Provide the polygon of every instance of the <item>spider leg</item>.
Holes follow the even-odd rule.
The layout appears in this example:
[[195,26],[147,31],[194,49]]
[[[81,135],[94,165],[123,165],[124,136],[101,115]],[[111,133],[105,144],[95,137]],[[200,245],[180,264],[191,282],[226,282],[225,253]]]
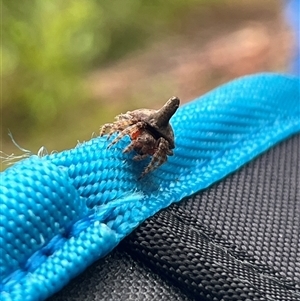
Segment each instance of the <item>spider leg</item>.
[[134,141],[132,141],[123,151],[123,153],[127,153],[132,151],[134,148]]
[[106,123],[108,124],[104,124],[100,129],[100,137],[102,137],[105,133],[107,130],[108,129],[112,128],[113,124],[114,123]]
[[144,127],[144,123],[142,122],[137,122],[137,123],[130,126],[122,130],[116,138],[109,144],[108,148],[115,144],[123,138],[124,136],[129,135],[139,130]]
[[139,179],[143,177],[148,173],[156,169],[160,166],[165,162],[167,161],[167,155],[169,152],[169,144],[167,140],[161,137],[158,141],[158,147],[156,151],[153,155],[151,160],[147,167],[146,167],[139,178]]
[[169,149],[168,148],[167,155],[172,156],[173,156],[174,153],[173,150]]
[[121,134],[123,130],[133,125],[133,124],[132,120],[121,119],[113,123],[113,127],[112,125],[111,129],[108,134],[108,140],[111,136],[111,135],[115,133],[116,132],[121,132]]
[[118,120],[113,123],[108,123],[103,125],[100,130],[100,137],[103,136],[107,131],[107,140],[110,138],[113,133],[122,131],[129,126],[133,125],[133,121],[128,119],[122,118],[118,118],[122,115],[118,115],[120,116],[117,116]]
[[144,154],[142,155],[137,155],[133,157],[133,160],[136,161],[140,161],[145,159],[150,155],[148,154]]

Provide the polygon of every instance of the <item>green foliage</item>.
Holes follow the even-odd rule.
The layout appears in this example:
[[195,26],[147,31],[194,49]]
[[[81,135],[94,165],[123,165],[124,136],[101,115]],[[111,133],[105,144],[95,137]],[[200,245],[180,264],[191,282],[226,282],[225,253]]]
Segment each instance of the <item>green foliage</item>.
[[14,121],[16,126],[42,125],[48,123],[55,118],[56,112],[62,108],[71,107],[72,103],[83,95],[79,80],[83,71],[91,59],[104,53],[108,47],[107,36],[101,28],[105,26],[101,19],[97,20],[101,12],[95,1],[65,1],[37,0],[35,1],[8,1],[3,6],[3,37],[2,52],[3,62],[2,71],[4,91],[2,103],[3,109],[9,116],[10,121]]
[[163,1],[127,0],[102,1],[94,0],[24,0],[20,1],[12,0],[4,0],[2,4],[2,81],[3,89],[1,106],[3,111],[2,130],[6,133],[9,127],[14,134],[26,130],[27,136],[37,128],[45,129],[53,126],[58,119],[58,115],[82,105],[89,97],[82,85],[84,76],[91,68],[95,68],[109,61],[119,59],[130,51],[144,45],[162,32],[167,33],[169,28],[180,19],[181,15],[199,0],[167,0]]

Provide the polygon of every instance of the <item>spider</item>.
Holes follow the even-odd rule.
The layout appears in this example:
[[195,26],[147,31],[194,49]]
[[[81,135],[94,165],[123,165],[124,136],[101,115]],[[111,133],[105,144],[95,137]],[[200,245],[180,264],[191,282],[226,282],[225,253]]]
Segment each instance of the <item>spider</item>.
[[131,142],[128,146],[124,148],[123,153],[127,153],[133,151],[137,153],[133,158],[133,160],[138,161],[145,159],[150,156],[152,156],[150,163],[146,166],[139,179],[156,169],[167,161],[167,157],[173,155],[172,149],[175,149],[174,138],[174,133],[169,121],[179,107],[180,101],[179,97],[171,97],[160,110],[144,109],[139,109],[115,116],[116,122],[105,124],[100,128],[100,136],[103,136],[108,131],[108,135],[107,139],[109,139],[113,133],[118,133],[115,139],[109,144],[108,149],[122,139],[125,135],[129,135]]

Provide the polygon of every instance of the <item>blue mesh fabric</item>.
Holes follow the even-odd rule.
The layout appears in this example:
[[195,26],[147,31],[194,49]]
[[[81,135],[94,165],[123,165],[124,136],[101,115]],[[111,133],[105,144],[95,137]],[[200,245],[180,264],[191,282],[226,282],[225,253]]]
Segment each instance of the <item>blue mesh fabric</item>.
[[1,300],[42,300],[61,288],[71,279],[96,260],[111,251],[122,239],[147,218],[174,202],[207,187],[235,170],[270,147],[300,130],[299,78],[273,74],[261,74],[242,78],[220,87],[188,104],[181,107],[171,121],[175,132],[176,142],[175,154],[162,167],[138,181],[137,179],[148,161],[136,162],[130,160],[134,154],[122,154],[122,149],[130,142],[127,136],[111,149],[107,149],[108,142],[105,137],[93,139],[70,150],[40,158],[34,156],[19,162],[1,174],[0,192],[1,202],[0,238],[1,258]]

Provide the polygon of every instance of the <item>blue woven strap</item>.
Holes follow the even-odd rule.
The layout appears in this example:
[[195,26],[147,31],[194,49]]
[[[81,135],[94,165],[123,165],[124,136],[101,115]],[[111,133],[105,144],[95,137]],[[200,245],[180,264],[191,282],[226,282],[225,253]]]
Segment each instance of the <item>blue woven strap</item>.
[[42,300],[61,288],[72,278],[81,272],[89,265],[112,250],[122,239],[147,218],[151,216],[161,209],[216,182],[270,147],[291,135],[300,131],[299,78],[273,74],[260,74],[239,79],[227,84],[180,108],[171,121],[175,132],[176,142],[175,154],[163,166],[141,179],[137,180],[148,161],[136,162],[132,160],[133,153],[123,154],[122,150],[130,142],[127,136],[111,149],[107,149],[108,142],[105,137],[93,139],[70,150],[42,157],[32,156],[15,164],[1,174],[0,193],[1,203],[0,238],[1,300]]

